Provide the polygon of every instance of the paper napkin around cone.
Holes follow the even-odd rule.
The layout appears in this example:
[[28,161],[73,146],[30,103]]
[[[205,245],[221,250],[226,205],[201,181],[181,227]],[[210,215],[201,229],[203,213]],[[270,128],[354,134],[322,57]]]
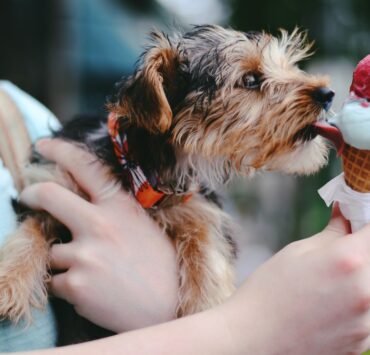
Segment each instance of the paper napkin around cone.
[[360,229],[365,225],[370,222],[370,192],[368,193],[359,192],[352,189],[346,184],[343,173],[342,173],[330,181],[317,191],[328,207],[334,202],[338,202],[341,211],[343,215],[351,223],[352,233]]

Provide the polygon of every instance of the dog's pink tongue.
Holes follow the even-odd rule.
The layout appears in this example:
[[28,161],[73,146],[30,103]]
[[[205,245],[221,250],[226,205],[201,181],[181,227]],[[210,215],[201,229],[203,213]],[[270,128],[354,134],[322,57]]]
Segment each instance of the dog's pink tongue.
[[339,129],[336,127],[324,122],[317,122],[312,125],[315,127],[317,134],[318,134],[331,141],[335,146],[337,150],[337,152],[339,156],[342,154],[345,144],[343,137]]

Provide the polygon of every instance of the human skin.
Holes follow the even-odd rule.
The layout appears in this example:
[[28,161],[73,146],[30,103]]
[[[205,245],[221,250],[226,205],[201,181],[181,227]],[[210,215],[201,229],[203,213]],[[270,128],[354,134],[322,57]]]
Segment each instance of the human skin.
[[[119,352],[123,354],[268,354],[359,354],[370,346],[370,225],[351,235],[349,225],[336,206],[328,226],[315,236],[290,244],[265,263],[250,276],[227,302],[215,308],[195,315],[96,341],[70,347],[40,351],[39,354],[102,354]],[[52,250],[52,267],[66,271],[53,277],[51,285],[54,293],[74,304],[77,312],[100,325],[119,332],[169,320],[174,314],[177,287],[174,249],[166,237],[127,194],[107,182],[105,168],[99,163],[90,164],[92,157],[80,149],[62,141],[48,139],[37,146],[40,153],[67,169],[91,199],[87,201],[52,183],[38,184],[25,189],[20,199],[32,208],[46,210],[69,227],[73,235],[71,244],[54,246]],[[157,312],[157,304],[163,305]],[[147,248],[146,243],[155,245]]]
[[56,141],[51,144],[44,140],[36,147],[46,158],[57,161],[64,168],[71,173],[78,184],[90,198],[89,202],[54,183],[37,184],[30,187],[21,194],[20,199],[33,207],[47,210],[71,230],[73,239],[69,244],[54,244],[51,249],[51,267],[58,271],[67,271],[53,276],[51,283],[51,290],[55,295],[63,298],[72,303],[79,314],[104,327],[117,332],[121,332],[174,319],[177,300],[177,271],[175,251],[170,240],[137,203],[110,178],[107,169],[90,154],[62,141]]

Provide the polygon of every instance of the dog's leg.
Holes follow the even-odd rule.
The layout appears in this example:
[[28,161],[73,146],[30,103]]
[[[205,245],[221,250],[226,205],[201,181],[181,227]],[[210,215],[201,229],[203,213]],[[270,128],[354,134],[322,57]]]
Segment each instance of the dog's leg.
[[177,315],[181,316],[198,312],[212,307],[221,303],[231,295],[234,290],[234,272],[232,264],[232,246],[229,244],[222,225],[222,213],[219,209],[215,207],[211,214],[207,211],[194,208],[192,215],[189,219],[184,218],[183,223],[177,227],[177,231],[175,241],[177,251],[180,281],[179,300]]
[[[49,278],[49,248],[50,244],[56,236],[63,238],[63,233],[67,232],[56,220],[46,213],[39,212],[27,217],[13,234],[8,236],[5,244],[0,247],[0,318],[7,318],[14,322],[18,322],[22,318],[29,322],[31,321],[31,307],[43,308],[47,301],[47,293],[46,284]],[[35,183],[47,181],[53,181],[75,192],[79,192],[77,186],[68,175],[53,164],[42,165],[30,164],[24,168],[22,172],[28,185]]]
[[0,318],[7,318],[15,322],[19,321],[23,317],[30,322],[31,318],[31,306],[41,308],[46,305],[47,297],[47,291],[45,285],[48,278],[48,258],[49,244],[43,232],[43,227],[40,220],[36,217],[27,217],[13,234],[9,236],[3,247],[0,250]]
[[233,263],[235,248],[230,241],[231,230],[229,217],[218,208],[198,197],[194,197],[189,202],[181,204],[161,213],[160,223],[167,227],[167,232],[174,240],[177,252],[179,275],[179,301],[177,311],[178,317],[204,310],[221,303],[231,295],[234,290],[234,272]]

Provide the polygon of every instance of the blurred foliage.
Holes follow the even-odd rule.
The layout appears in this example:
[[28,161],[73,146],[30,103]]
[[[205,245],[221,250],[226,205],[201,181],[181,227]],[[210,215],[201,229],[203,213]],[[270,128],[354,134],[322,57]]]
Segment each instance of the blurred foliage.
[[262,1],[242,0],[224,0],[230,3],[232,8],[231,25],[240,30],[259,30],[264,29],[269,32],[276,33],[279,28],[291,30],[297,26],[303,29],[307,29],[311,38],[315,40],[318,55],[325,56],[347,56],[355,59],[363,57],[369,50],[365,47],[370,41],[370,2],[366,0],[306,0],[302,1],[290,0],[266,0]]
[[288,30],[291,30],[298,26],[309,29],[314,31],[317,25],[323,9],[324,1],[320,0],[303,1],[285,0],[276,1],[274,0],[266,0],[257,2],[248,0],[231,0],[232,10],[231,24],[240,30],[247,31],[251,30],[260,31],[262,28],[268,32],[276,33],[276,30],[283,27]]

